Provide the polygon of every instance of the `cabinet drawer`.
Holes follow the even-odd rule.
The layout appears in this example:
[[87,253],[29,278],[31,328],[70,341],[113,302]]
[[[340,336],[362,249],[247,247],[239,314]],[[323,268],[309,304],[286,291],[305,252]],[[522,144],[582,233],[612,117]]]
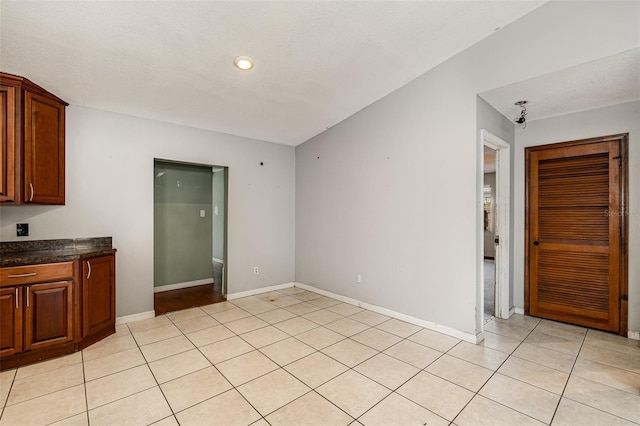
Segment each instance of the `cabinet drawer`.
[[63,263],[43,264],[13,267],[0,268],[0,287],[15,285],[28,284],[56,280],[69,279],[73,278],[73,262],[61,262]]

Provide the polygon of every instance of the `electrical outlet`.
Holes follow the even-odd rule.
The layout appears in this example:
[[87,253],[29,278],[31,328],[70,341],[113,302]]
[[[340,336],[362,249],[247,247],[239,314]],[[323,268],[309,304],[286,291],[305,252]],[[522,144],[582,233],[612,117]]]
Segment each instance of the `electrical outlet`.
[[29,224],[27,223],[19,223],[17,224],[16,225],[16,234],[18,237],[29,236]]
[[361,274],[356,274],[356,283],[360,283],[362,282],[362,278]]
[[259,269],[257,266],[253,268],[253,274],[258,275],[259,273]]

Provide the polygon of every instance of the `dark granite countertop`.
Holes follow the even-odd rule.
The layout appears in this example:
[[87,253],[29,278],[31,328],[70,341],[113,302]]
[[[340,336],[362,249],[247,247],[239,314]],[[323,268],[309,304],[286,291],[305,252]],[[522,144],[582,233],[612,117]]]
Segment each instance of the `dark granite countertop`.
[[57,240],[41,240],[6,242],[0,242],[0,267],[19,266],[37,264],[64,262],[111,254],[117,252],[112,246],[112,237],[99,237],[97,238],[61,239]]

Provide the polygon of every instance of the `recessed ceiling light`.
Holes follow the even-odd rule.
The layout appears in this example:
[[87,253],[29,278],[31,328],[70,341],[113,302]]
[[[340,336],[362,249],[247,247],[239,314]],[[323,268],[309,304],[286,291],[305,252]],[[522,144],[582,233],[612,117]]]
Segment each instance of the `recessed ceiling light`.
[[244,70],[248,70],[252,68],[253,68],[254,64],[253,60],[250,57],[246,56],[237,56],[234,61],[234,65],[239,69]]

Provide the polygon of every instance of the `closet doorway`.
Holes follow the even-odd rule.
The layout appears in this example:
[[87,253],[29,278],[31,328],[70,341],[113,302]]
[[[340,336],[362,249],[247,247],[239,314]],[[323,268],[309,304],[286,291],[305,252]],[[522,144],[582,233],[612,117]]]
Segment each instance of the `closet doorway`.
[[156,315],[171,311],[206,305],[225,300],[226,290],[226,234],[228,167],[186,163],[160,159],[154,159],[154,304]]

